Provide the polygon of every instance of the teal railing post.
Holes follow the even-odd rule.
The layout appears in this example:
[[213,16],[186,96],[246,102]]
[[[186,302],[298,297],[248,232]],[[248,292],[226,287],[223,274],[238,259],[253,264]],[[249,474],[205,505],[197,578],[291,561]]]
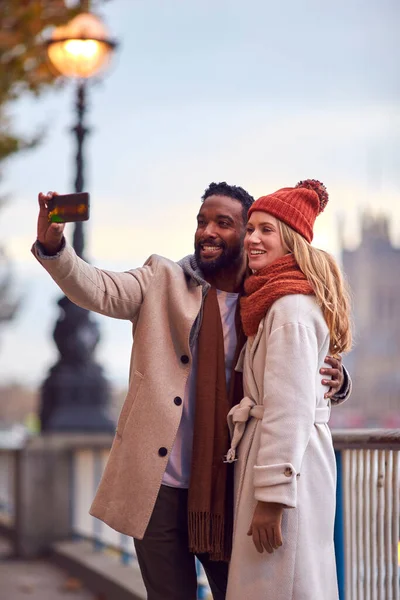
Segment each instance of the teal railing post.
[[196,570],[198,579],[197,600],[206,600],[209,595],[209,590],[205,575],[200,562],[196,557]]
[[334,537],[336,560],[337,576],[338,580],[339,596],[340,600],[345,600],[345,550],[344,527],[344,504],[343,491],[342,468],[342,456],[341,451],[335,451],[337,470],[336,510],[335,524],[334,527]]

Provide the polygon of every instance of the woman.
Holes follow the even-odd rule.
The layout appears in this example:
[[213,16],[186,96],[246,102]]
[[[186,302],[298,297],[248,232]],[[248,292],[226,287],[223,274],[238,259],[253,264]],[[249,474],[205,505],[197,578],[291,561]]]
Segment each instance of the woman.
[[257,200],[249,210],[245,246],[252,275],[245,282],[246,296],[242,299],[241,312],[244,330],[249,339],[241,362],[244,373],[244,399],[230,411],[228,418],[232,440],[226,460],[235,462],[235,526],[227,596],[227,600],[338,600],[333,536],[335,509],[336,469],[331,433],[327,425],[331,407],[317,374],[329,350],[334,355],[348,351],[351,346],[349,303],[339,268],[331,256],[311,246],[315,218],[325,207],[329,197],[325,188],[319,181],[307,180],[292,188],[285,188]]

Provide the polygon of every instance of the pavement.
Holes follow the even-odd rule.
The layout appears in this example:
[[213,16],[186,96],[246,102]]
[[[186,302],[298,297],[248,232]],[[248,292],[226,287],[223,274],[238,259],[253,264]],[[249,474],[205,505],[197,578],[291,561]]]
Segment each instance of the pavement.
[[17,560],[11,557],[9,543],[4,539],[0,537],[0,600],[101,600],[100,596],[95,596],[83,586],[80,580],[72,577],[67,573],[45,560]]

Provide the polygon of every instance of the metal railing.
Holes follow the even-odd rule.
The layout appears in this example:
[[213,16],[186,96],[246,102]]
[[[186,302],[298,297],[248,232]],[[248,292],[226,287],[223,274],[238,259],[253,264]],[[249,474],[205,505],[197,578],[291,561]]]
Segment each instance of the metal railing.
[[[333,432],[338,472],[337,507],[335,530],[335,541],[340,600],[399,600],[399,575],[398,558],[400,490],[400,430],[344,430]],[[23,537],[23,528],[33,521],[24,513],[21,518],[21,509],[34,512],[32,490],[37,488],[31,468],[41,468],[42,477],[52,468],[48,481],[64,478],[54,489],[60,499],[69,489],[69,500],[62,516],[67,526],[59,532],[69,531],[69,537],[91,541],[94,552],[112,553],[125,565],[132,565],[136,560],[133,539],[116,532],[100,521],[90,516],[88,512],[107,460],[111,441],[109,436],[54,436],[53,440],[38,439],[39,448],[26,458],[27,449],[11,450],[0,449],[0,519],[18,530],[16,538]],[[199,584],[198,599],[211,598],[206,578],[200,564],[198,564]],[[54,509],[57,513],[55,523],[60,521],[60,503]],[[47,464],[43,465],[44,457],[53,452]],[[41,517],[44,526],[47,511]],[[32,530],[27,537],[32,541]],[[30,496],[28,502],[21,496]],[[40,497],[36,506],[40,507]],[[30,486],[26,485],[30,477]]]
[[[338,472],[337,501],[337,514],[335,528],[335,538],[340,600],[399,600],[399,573],[398,560],[400,489],[399,453],[400,449],[400,431],[374,430],[345,430],[333,432]],[[117,533],[87,514],[87,510],[99,481],[108,456],[108,449],[99,451],[79,450],[74,457],[75,486],[75,498],[73,505],[80,508],[73,516],[72,521],[75,534],[91,538],[95,549],[112,548],[119,552],[123,563],[128,563],[136,559],[132,539]],[[206,598],[211,594],[203,571],[199,564],[199,598]],[[88,472],[93,474],[88,479]]]
[[400,521],[399,507],[400,475],[400,431],[374,430],[344,431],[333,432],[338,471],[337,502],[337,511],[335,537],[340,596],[341,600],[399,600],[399,575],[398,552]]

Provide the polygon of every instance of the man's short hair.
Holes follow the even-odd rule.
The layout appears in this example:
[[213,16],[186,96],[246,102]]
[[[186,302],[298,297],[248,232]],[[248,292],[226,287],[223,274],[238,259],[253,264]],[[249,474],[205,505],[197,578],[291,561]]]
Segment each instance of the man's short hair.
[[254,198],[245,190],[241,187],[233,185],[229,185],[225,182],[220,182],[218,183],[212,182],[205,191],[202,197],[203,203],[210,195],[218,195],[225,196],[237,200],[242,204],[243,210],[243,220],[245,224],[247,221],[247,213],[250,207],[254,201]]

